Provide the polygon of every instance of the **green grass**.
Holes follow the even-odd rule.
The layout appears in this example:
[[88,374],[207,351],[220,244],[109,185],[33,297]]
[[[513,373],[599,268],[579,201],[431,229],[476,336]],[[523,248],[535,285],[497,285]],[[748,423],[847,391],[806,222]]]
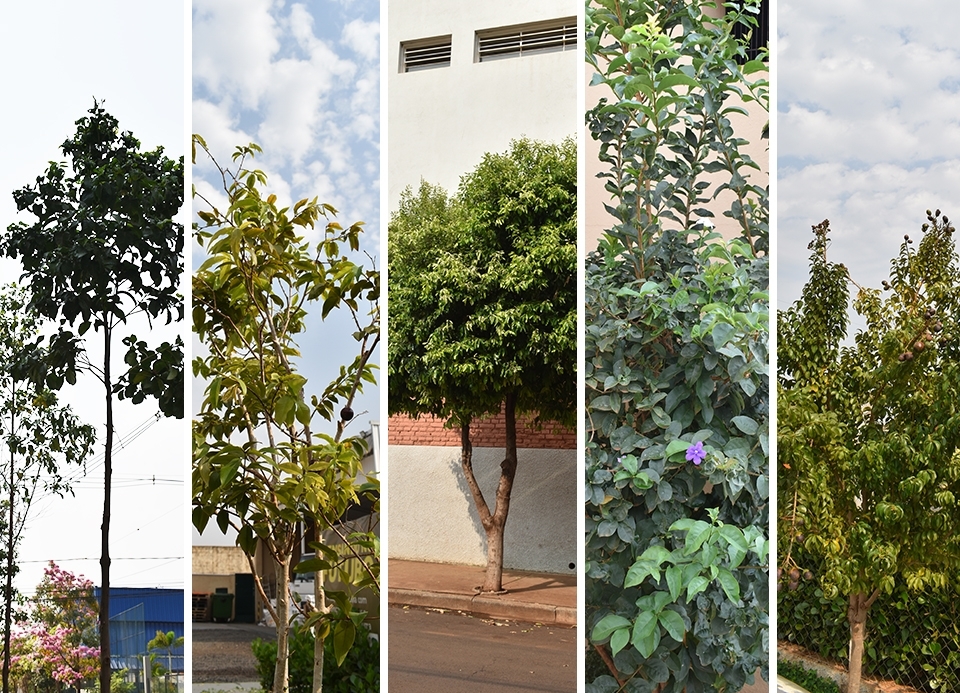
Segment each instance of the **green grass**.
[[779,675],[803,687],[811,693],[841,693],[839,686],[831,680],[824,678],[815,672],[804,667],[794,662],[778,659],[778,666],[777,671]]

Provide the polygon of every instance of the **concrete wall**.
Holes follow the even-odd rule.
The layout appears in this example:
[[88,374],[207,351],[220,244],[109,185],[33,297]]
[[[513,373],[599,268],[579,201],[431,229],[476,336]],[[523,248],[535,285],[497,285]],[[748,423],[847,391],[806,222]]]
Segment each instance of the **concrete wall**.
[[[460,466],[460,447],[396,446],[389,447],[389,513],[388,520],[389,558],[474,565],[486,565],[484,534]],[[504,567],[513,569],[572,574],[580,569],[576,565],[577,545],[581,538],[577,531],[579,469],[575,450],[523,449],[519,450],[518,468],[505,532]],[[500,448],[478,448],[474,449],[474,469],[488,504],[493,504],[504,450]]]
[[231,577],[237,573],[251,573],[249,564],[240,548],[236,546],[192,546],[192,570],[194,574],[219,575],[227,575]]
[[[533,139],[555,141],[577,134],[583,122],[577,107],[577,81],[581,73],[582,56],[578,50],[529,55],[480,63],[474,61],[475,31],[577,15],[579,4],[570,0],[488,0],[468,2],[464,0],[391,0],[388,9],[387,67],[388,109],[388,209],[395,210],[401,191],[408,186],[418,187],[421,178],[455,192],[461,175],[474,169],[485,152],[505,152],[511,140],[525,135]],[[451,66],[400,74],[401,42],[451,34],[452,51]]]

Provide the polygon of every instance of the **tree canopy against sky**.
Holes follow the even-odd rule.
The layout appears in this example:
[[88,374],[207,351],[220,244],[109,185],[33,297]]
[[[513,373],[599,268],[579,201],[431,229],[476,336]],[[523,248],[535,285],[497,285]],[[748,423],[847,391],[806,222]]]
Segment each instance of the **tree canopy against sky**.
[[[18,212],[12,193],[46,169],[50,160],[62,158],[56,146],[75,132],[74,121],[90,107],[92,97],[97,97],[122,125],[142,139],[146,150],[162,144],[171,158],[177,159],[185,150],[184,110],[188,103],[184,91],[184,22],[189,8],[181,3],[129,3],[122,0],[101,0],[96,13],[66,0],[55,0],[44,5],[23,4],[7,8],[0,51],[6,65],[29,64],[29,70],[4,70],[0,77],[3,93],[16,95],[31,107],[6,109],[1,119],[7,131],[17,133],[7,144],[0,176],[0,229],[18,220],[30,221],[29,212]],[[119,402],[114,410],[117,439],[115,478],[126,490],[114,498],[115,525],[125,528],[114,535],[114,578],[125,585],[182,588],[185,574],[182,544],[184,466],[187,436],[181,421],[154,418],[152,409]],[[80,471],[74,473],[74,496],[44,495],[37,497],[36,512],[21,547],[22,570],[15,579],[20,591],[29,594],[40,581],[47,559],[55,558],[66,569],[91,575],[95,570],[99,545],[99,534],[63,534],[61,518],[97,515],[102,504],[102,480],[83,479]],[[106,431],[95,410],[101,408],[98,383],[80,378],[76,387],[62,390],[59,397],[89,423],[96,423],[101,441]],[[22,269],[16,259],[0,258],[0,283],[18,282]],[[178,330],[155,324],[156,333],[171,341]],[[133,332],[147,332],[146,320],[132,320]],[[90,460],[90,470],[96,472],[102,463],[100,455]],[[83,50],[76,50],[76,38],[83,36]]]
[[[183,203],[183,162],[169,159],[160,147],[143,153],[133,133],[119,131],[118,121],[95,102],[88,115],[77,121],[77,133],[60,147],[71,163],[52,162],[36,182],[13,193],[19,211],[31,214],[35,221],[12,223],[0,239],[0,251],[20,261],[30,292],[29,309],[59,324],[56,334],[36,338],[44,356],[32,360],[26,374],[38,385],[58,391],[64,383],[75,384],[78,371],[89,372],[102,384],[105,402],[104,493],[101,532],[101,602],[100,645],[102,691],[110,688],[110,532],[114,434],[113,408],[115,396],[138,403],[148,396],[156,398],[164,416],[183,418],[183,363],[181,338],[152,348],[132,334],[125,336],[127,370],[115,377],[111,355],[115,330],[128,331],[127,320],[139,315],[169,324],[183,318],[183,297],[178,293],[184,241],[182,225],[173,220]],[[88,359],[84,335],[91,327],[101,336],[102,364]]]
[[[952,223],[938,211],[929,214],[918,243],[907,233],[880,290],[859,286],[844,265],[828,261],[829,222],[815,225],[810,258],[810,278],[799,301],[778,315],[778,535],[780,567],[792,581],[804,569],[802,551],[824,560],[824,573],[818,577],[827,596],[846,595],[853,648],[850,663],[849,691],[858,690],[868,609],[901,578],[912,588],[949,585],[960,568],[960,423],[956,394],[960,391],[960,276]],[[852,305],[865,324],[849,347],[842,344],[848,333],[848,299],[850,283],[858,288]]]
[[[305,521],[339,536],[347,556],[319,542],[315,547],[314,608],[305,620],[316,636],[314,690],[321,690],[324,638],[331,634],[340,662],[352,645],[363,613],[354,613],[349,592],[325,589],[323,573],[337,569],[350,557],[359,558],[363,569],[355,583],[379,589],[379,559],[376,537],[358,532],[349,536],[340,527],[340,517],[363,496],[379,503],[378,480],[359,478],[365,446],[360,436],[347,436],[354,398],[365,384],[376,383],[371,358],[379,341],[379,272],[350,262],[344,252],[359,250],[362,221],[344,229],[334,219],[337,210],[314,199],[297,201],[292,207],[277,207],[277,195],[260,193],[267,181],[264,172],[246,167],[259,146],[239,147],[234,154],[235,170],[221,169],[229,207],[201,209],[194,237],[209,255],[193,276],[193,330],[207,352],[194,358],[194,375],[207,386],[193,429],[193,523],[201,533],[213,518],[222,532],[234,528],[238,545],[246,555],[260,595],[277,627],[277,657],[273,693],[288,691],[288,641],[292,602],[288,589],[294,554],[301,541]],[[299,372],[300,346],[311,314],[315,324],[340,311],[349,313],[354,327],[348,333],[323,325],[325,340],[353,343],[356,356],[327,384],[308,388],[308,379]],[[303,240],[306,231],[321,224],[324,234],[319,244]],[[336,427],[333,434],[324,433],[317,424],[324,421]],[[194,143],[213,159],[201,136]],[[258,566],[253,556],[267,557]]]
[[[500,591],[503,535],[517,463],[515,414],[529,413],[541,420],[571,424],[575,413],[576,291],[576,148],[572,138],[558,145],[524,140],[514,141],[507,153],[486,155],[477,168],[463,177],[458,193],[448,200],[442,190],[423,183],[418,193],[405,193],[390,226],[389,406],[391,414],[434,415],[462,429],[463,470],[487,537],[488,566],[483,591]],[[470,424],[475,419],[502,411],[506,417],[506,452],[492,513],[473,475]]]

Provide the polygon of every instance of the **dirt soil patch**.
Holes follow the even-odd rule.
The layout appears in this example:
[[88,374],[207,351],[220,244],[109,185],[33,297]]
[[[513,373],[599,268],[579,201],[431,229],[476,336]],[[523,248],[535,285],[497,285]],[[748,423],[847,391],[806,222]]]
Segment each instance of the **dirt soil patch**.
[[[782,658],[799,663],[809,669],[813,669],[820,675],[835,681],[843,691],[846,687],[846,672],[845,668],[795,644],[784,641],[777,641],[778,655]],[[864,675],[861,684],[861,693],[921,693],[916,689],[889,681],[876,679]]]
[[255,661],[250,644],[257,638],[275,641],[275,629],[249,624],[230,624],[194,623],[192,630],[192,678],[194,685],[205,683],[226,683],[259,681]]

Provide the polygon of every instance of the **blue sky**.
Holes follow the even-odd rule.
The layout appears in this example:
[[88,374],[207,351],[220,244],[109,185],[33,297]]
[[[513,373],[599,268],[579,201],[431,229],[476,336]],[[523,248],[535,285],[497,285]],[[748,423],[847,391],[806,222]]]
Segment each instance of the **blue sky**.
[[[150,150],[161,144],[173,159],[185,152],[184,48],[185,11],[181,3],[155,0],[132,3],[125,0],[52,0],[42,3],[7,3],[0,27],[0,92],[9,97],[0,118],[5,135],[3,165],[0,169],[0,223],[4,227],[18,220],[31,221],[30,215],[18,217],[11,193],[35,181],[51,160],[63,160],[59,145],[75,133],[74,121],[86,115],[95,98]],[[184,480],[188,456],[185,420],[152,420],[157,408],[149,401],[137,406],[119,402],[115,410],[115,431],[126,443],[115,446],[111,544],[113,585],[183,587],[187,561],[183,560],[187,507]],[[41,498],[36,502],[19,553],[21,571],[16,579],[19,590],[32,594],[48,559],[99,584],[100,527],[102,504],[102,450],[105,416],[102,386],[88,373],[61,394],[82,420],[97,427],[99,456],[88,463],[87,474],[73,472],[75,496]],[[147,326],[145,321],[133,321],[129,331],[157,341],[174,338],[179,327]],[[20,277],[19,263],[0,259],[0,282],[8,283]],[[119,331],[115,339],[116,369],[120,368],[123,352]],[[88,344],[93,360],[100,358],[95,341]]]
[[[220,162],[225,164],[236,146],[256,142],[263,150],[254,163],[268,175],[268,186],[283,205],[314,196],[338,209],[343,227],[362,219],[366,230],[360,247],[379,261],[380,161],[379,3],[368,0],[312,0],[301,4],[276,0],[195,0],[193,4],[193,131],[202,135]],[[308,378],[307,391],[319,392],[356,353],[352,324],[345,315],[322,322],[316,317],[299,343],[302,355],[299,371]],[[369,385],[353,406],[358,415],[347,432],[357,436],[379,417],[379,391]],[[224,200],[214,168],[198,156],[193,185],[210,200]],[[203,396],[202,383],[193,384],[194,408]],[[198,264],[200,248],[192,244],[194,267]],[[203,540],[222,542],[207,531]],[[369,263],[361,254],[354,261]]]
[[777,98],[778,196],[778,308],[785,308],[798,298],[806,275],[811,225],[830,219],[833,243],[829,258],[846,264],[859,284],[876,287],[888,274],[890,259],[897,254],[905,233],[918,239],[926,210],[939,208],[950,217],[960,217],[960,68],[960,46],[955,35],[960,23],[960,5],[924,0],[912,3],[816,0],[781,0],[778,5]]

